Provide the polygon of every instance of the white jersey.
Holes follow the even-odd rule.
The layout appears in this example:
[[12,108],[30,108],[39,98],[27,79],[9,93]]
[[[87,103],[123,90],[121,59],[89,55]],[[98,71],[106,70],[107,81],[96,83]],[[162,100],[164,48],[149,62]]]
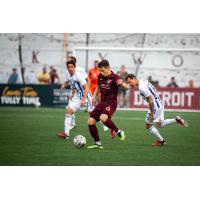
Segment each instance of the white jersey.
[[[87,83],[84,76],[80,73],[76,71],[75,72],[72,76],[68,73],[66,75],[66,82],[70,85],[71,89],[75,90],[75,91],[77,94],[79,99],[81,100],[84,95],[84,91],[85,93],[83,85],[86,84],[87,84]],[[89,91],[88,95],[92,96],[90,92]]]
[[148,81],[140,80],[139,81],[139,87],[138,85],[139,91],[141,95],[144,99],[145,101],[147,97],[152,96],[154,101],[154,108],[157,109],[161,108],[163,107],[163,103],[156,91],[155,87],[150,83]]

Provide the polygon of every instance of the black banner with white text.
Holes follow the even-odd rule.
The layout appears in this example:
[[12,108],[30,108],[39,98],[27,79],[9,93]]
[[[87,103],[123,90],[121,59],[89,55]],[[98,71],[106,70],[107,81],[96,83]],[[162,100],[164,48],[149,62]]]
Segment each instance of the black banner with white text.
[[13,84],[0,84],[0,106],[31,106],[58,107],[62,107],[67,105],[69,100],[70,90],[68,89],[61,91],[59,85],[33,85]]

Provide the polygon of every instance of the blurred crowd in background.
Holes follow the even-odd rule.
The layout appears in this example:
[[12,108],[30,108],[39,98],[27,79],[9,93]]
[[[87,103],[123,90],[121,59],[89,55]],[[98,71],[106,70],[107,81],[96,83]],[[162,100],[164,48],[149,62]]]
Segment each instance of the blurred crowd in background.
[[[26,84],[40,84],[44,85],[55,84],[61,84],[61,80],[60,79],[56,69],[55,66],[43,66],[43,67],[40,73],[36,75],[37,74],[33,74],[28,76],[26,74],[25,68],[22,68],[22,72],[24,75]],[[98,68],[98,60],[95,60],[93,66],[89,67],[88,72],[88,81],[90,88],[90,89],[93,94],[95,89],[98,82],[98,77],[99,73]],[[118,99],[118,103],[119,107],[123,108],[127,106],[127,90],[120,88],[119,91]],[[18,77],[19,79],[19,73],[16,68],[13,68],[7,82],[9,84],[18,84],[19,82]],[[125,65],[121,65],[120,70],[116,72],[124,81],[129,72],[127,70]],[[179,86],[177,82],[175,77],[171,77],[171,78],[165,87],[174,88],[178,88]],[[158,80],[153,79],[152,76],[148,76],[147,79],[149,82],[157,88],[161,87]],[[193,80],[189,80],[188,84],[185,88],[197,88]],[[35,80],[35,82],[32,81]]]

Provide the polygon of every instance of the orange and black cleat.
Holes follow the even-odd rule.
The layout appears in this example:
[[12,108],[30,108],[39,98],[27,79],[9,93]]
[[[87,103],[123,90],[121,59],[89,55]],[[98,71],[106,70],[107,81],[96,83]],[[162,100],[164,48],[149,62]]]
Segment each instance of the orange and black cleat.
[[166,144],[166,140],[160,141],[159,140],[155,141],[152,145],[153,146],[162,146]]
[[188,125],[186,121],[179,116],[176,116],[176,122],[181,125],[185,127],[186,129],[188,126]]
[[69,135],[65,134],[65,132],[59,132],[61,133],[57,133],[57,136],[64,139],[69,139]]

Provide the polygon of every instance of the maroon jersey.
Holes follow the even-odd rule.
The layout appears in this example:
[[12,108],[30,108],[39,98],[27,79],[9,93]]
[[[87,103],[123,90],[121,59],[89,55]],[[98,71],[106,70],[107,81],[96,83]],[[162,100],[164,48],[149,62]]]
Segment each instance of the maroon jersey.
[[117,98],[119,86],[118,87],[117,82],[120,78],[119,76],[112,72],[110,73],[112,74],[106,77],[100,74],[99,73],[98,80],[98,84],[100,89],[101,97],[101,102],[105,102],[115,104],[117,104]]

